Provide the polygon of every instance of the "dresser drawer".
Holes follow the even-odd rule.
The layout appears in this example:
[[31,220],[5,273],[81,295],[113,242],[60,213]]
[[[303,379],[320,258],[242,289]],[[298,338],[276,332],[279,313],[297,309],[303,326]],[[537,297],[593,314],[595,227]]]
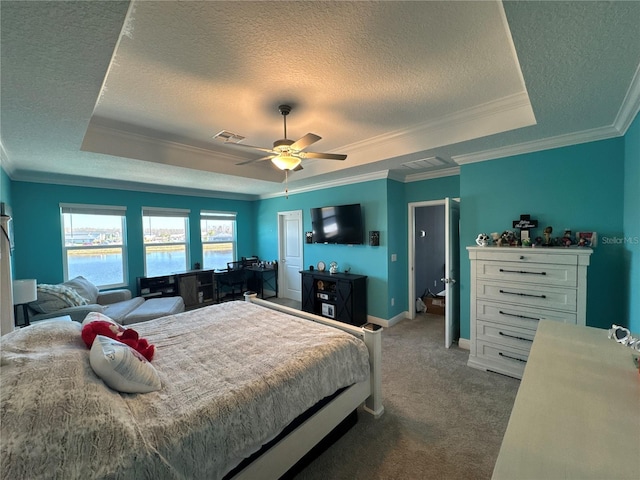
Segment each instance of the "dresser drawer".
[[506,285],[502,283],[495,282],[477,281],[476,294],[479,299],[485,299],[532,307],[539,307],[551,309],[557,309],[565,311],[575,312],[577,305],[577,293],[575,289],[569,289],[557,287],[529,286],[522,284],[518,284]]
[[529,354],[529,350],[523,350],[504,345],[497,345],[487,342],[481,340],[477,340],[477,362],[480,362],[484,368],[520,378],[521,378],[524,371]]
[[476,256],[477,260],[503,261],[525,263],[539,263],[561,265],[577,265],[578,261],[577,256],[569,250],[558,251],[558,253],[543,253],[545,249],[538,249],[511,247],[503,247],[494,249],[488,248],[485,250],[478,249]]
[[506,346],[510,346],[529,352],[535,335],[535,330],[495,323],[482,321],[478,320],[476,324],[476,336],[478,340],[482,340],[497,345]]
[[517,305],[510,305],[482,300],[477,300],[476,311],[476,316],[478,320],[482,320],[516,326],[536,330],[539,320],[551,320],[563,323],[576,324],[578,319],[575,313],[556,311],[549,311],[536,308]]
[[523,282],[535,284],[571,287],[576,287],[577,283],[577,266],[573,265],[555,265],[534,263],[528,264],[519,264],[511,262],[491,261],[481,260],[477,262],[477,275],[478,279],[495,280],[503,282]]

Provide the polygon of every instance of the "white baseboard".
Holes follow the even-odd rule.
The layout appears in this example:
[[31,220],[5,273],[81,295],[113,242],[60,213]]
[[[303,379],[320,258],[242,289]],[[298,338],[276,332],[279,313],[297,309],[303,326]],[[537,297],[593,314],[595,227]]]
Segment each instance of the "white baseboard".
[[468,350],[470,350],[470,340],[468,339],[463,338],[459,338],[458,342],[458,346],[463,349]]
[[383,327],[388,328],[392,326],[409,317],[407,310],[387,320],[376,317],[369,315],[367,316],[367,320],[372,323],[379,325]]

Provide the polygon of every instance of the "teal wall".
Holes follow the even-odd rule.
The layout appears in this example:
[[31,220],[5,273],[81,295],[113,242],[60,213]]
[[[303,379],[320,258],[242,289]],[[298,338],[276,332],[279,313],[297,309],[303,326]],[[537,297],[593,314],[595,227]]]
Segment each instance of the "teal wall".
[[640,335],[640,113],[626,132],[625,139],[624,193],[624,251],[626,266],[628,270],[626,277],[628,287],[627,291],[629,299],[627,313],[629,324],[628,328],[637,335]]
[[[624,137],[489,161],[463,165],[460,175],[407,183],[382,179],[257,201],[245,201],[54,185],[14,181],[0,168],[0,199],[12,205],[16,246],[13,259],[15,278],[35,278],[46,284],[63,280],[59,203],[86,203],[127,206],[129,258],[129,288],[135,289],[135,278],[143,274],[141,206],[186,208],[191,210],[191,263],[201,262],[198,214],[201,209],[238,211],[238,256],[258,255],[266,259],[278,259],[278,211],[303,210],[303,231],[311,230],[310,208],[334,204],[362,203],[366,230],[380,230],[380,247],[358,246],[304,244],[304,266],[314,265],[321,260],[338,262],[340,270],[350,267],[352,272],[368,276],[368,314],[383,319],[390,319],[409,309],[407,292],[408,274],[408,203],[461,197],[461,246],[460,299],[461,337],[469,339],[469,262],[465,247],[473,244],[478,233],[510,230],[512,220],[527,212],[539,221],[538,235],[547,224],[559,233],[565,229],[598,231],[600,240],[588,271],[587,324],[605,329],[615,322],[629,326],[636,334],[640,332],[640,133],[640,121],[637,117]],[[391,262],[391,254],[397,254],[397,262]]]
[[511,228],[512,222],[522,214],[529,214],[539,222],[539,228],[534,231],[533,236],[541,235],[544,228],[549,225],[554,228],[554,236],[568,228],[574,231],[597,231],[601,242],[591,257],[591,264],[588,270],[588,288],[587,325],[608,328],[613,322],[623,322],[626,302],[626,276],[622,246],[617,244],[601,244],[604,238],[619,238],[623,236],[624,138],[619,138],[465,165],[461,169],[460,185],[461,201],[461,337],[470,338],[469,305],[470,265],[465,247],[473,244],[478,233],[501,232]]
[[127,287],[136,292],[136,277],[144,275],[144,263],[141,207],[161,207],[190,209],[189,223],[191,236],[190,253],[190,263],[202,262],[202,251],[200,237],[199,218],[200,210],[237,211],[237,224],[238,256],[251,256],[255,250],[255,229],[254,202],[106,189],[66,186],[24,182],[12,182],[15,247],[14,278],[36,278],[39,283],[57,283],[63,281],[63,255],[61,243],[62,231],[59,203],[75,203],[126,206],[129,282]]
[[[404,184],[393,180],[388,180],[387,204],[388,220],[388,249],[387,262],[389,295],[388,302],[388,318],[392,318],[408,310],[408,249],[407,235],[408,227],[408,209],[404,200]],[[395,255],[396,260],[392,262],[392,255]],[[394,299],[394,305],[391,305],[391,299]]]
[[416,202],[437,200],[441,200],[447,197],[456,198],[460,197],[460,176],[451,176],[409,183],[405,184],[405,198],[406,204]]
[[281,197],[259,201],[256,209],[257,231],[257,254],[262,258],[278,258],[277,235],[278,223],[277,212],[302,210],[303,232],[312,231],[310,209],[316,207],[357,203],[362,204],[365,226],[365,235],[371,230],[380,230],[380,247],[372,247],[368,245],[368,238],[364,238],[365,245],[346,245],[304,244],[303,263],[305,269],[321,260],[328,265],[332,261],[337,261],[340,272],[349,267],[352,273],[368,276],[368,314],[386,320],[389,314],[388,270],[387,255],[390,240],[387,222],[388,179],[372,181],[289,195],[288,199]]
[[[389,216],[389,241],[390,245],[388,261],[389,269],[389,298],[395,298],[395,306],[389,305],[389,319],[414,307],[413,301],[409,300],[408,284],[409,276],[408,253],[409,203],[437,200],[442,200],[447,197],[455,198],[459,197],[460,180],[458,175],[404,183],[390,181],[389,196],[387,200]],[[392,253],[397,253],[397,262],[391,262]]]
[[4,170],[4,168],[0,167],[0,202],[3,202],[10,206],[12,205],[12,191],[11,184],[12,184],[11,180]]

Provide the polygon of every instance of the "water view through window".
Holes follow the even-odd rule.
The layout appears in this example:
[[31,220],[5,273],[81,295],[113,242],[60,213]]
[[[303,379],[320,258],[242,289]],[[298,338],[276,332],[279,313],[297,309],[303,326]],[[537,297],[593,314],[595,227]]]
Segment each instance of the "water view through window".
[[[61,206],[62,220],[65,236],[64,247],[65,275],[66,279],[83,276],[99,287],[123,286],[128,283],[126,238],[126,220],[124,207],[67,204]],[[145,276],[161,276],[190,269],[188,230],[188,211],[145,207],[143,211],[143,239]],[[235,260],[235,215],[217,211],[214,216],[203,217],[201,224],[202,256],[202,269],[226,269],[227,263]]]
[[[68,263],[69,278],[74,278],[80,274],[96,285],[111,285],[119,283],[122,276],[122,255],[119,249],[115,250],[103,249],[98,252],[69,252]],[[147,252],[147,268],[152,272],[161,272],[165,274],[184,270],[186,260],[184,250],[178,250],[172,251],[165,250],[156,252]],[[204,265],[208,268],[222,269],[227,267],[227,262],[233,261],[233,254],[231,245],[227,245],[226,248],[216,245],[217,249],[204,249]],[[152,273],[147,276],[155,275]]]

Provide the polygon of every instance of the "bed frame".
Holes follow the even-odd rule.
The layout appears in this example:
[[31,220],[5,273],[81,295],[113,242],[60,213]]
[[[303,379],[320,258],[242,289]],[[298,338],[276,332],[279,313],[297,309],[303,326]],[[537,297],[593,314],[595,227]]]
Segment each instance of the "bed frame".
[[259,299],[256,294],[246,294],[245,300],[261,306],[340,329],[360,338],[364,341],[369,351],[370,375],[369,380],[353,385],[346,389],[258,458],[232,478],[236,480],[274,479],[282,476],[296,464],[308,452],[326,436],[354,410],[364,403],[363,409],[378,419],[383,413],[381,379],[381,336],[382,328],[377,325],[369,324],[359,327],[332,320],[288,307]]

